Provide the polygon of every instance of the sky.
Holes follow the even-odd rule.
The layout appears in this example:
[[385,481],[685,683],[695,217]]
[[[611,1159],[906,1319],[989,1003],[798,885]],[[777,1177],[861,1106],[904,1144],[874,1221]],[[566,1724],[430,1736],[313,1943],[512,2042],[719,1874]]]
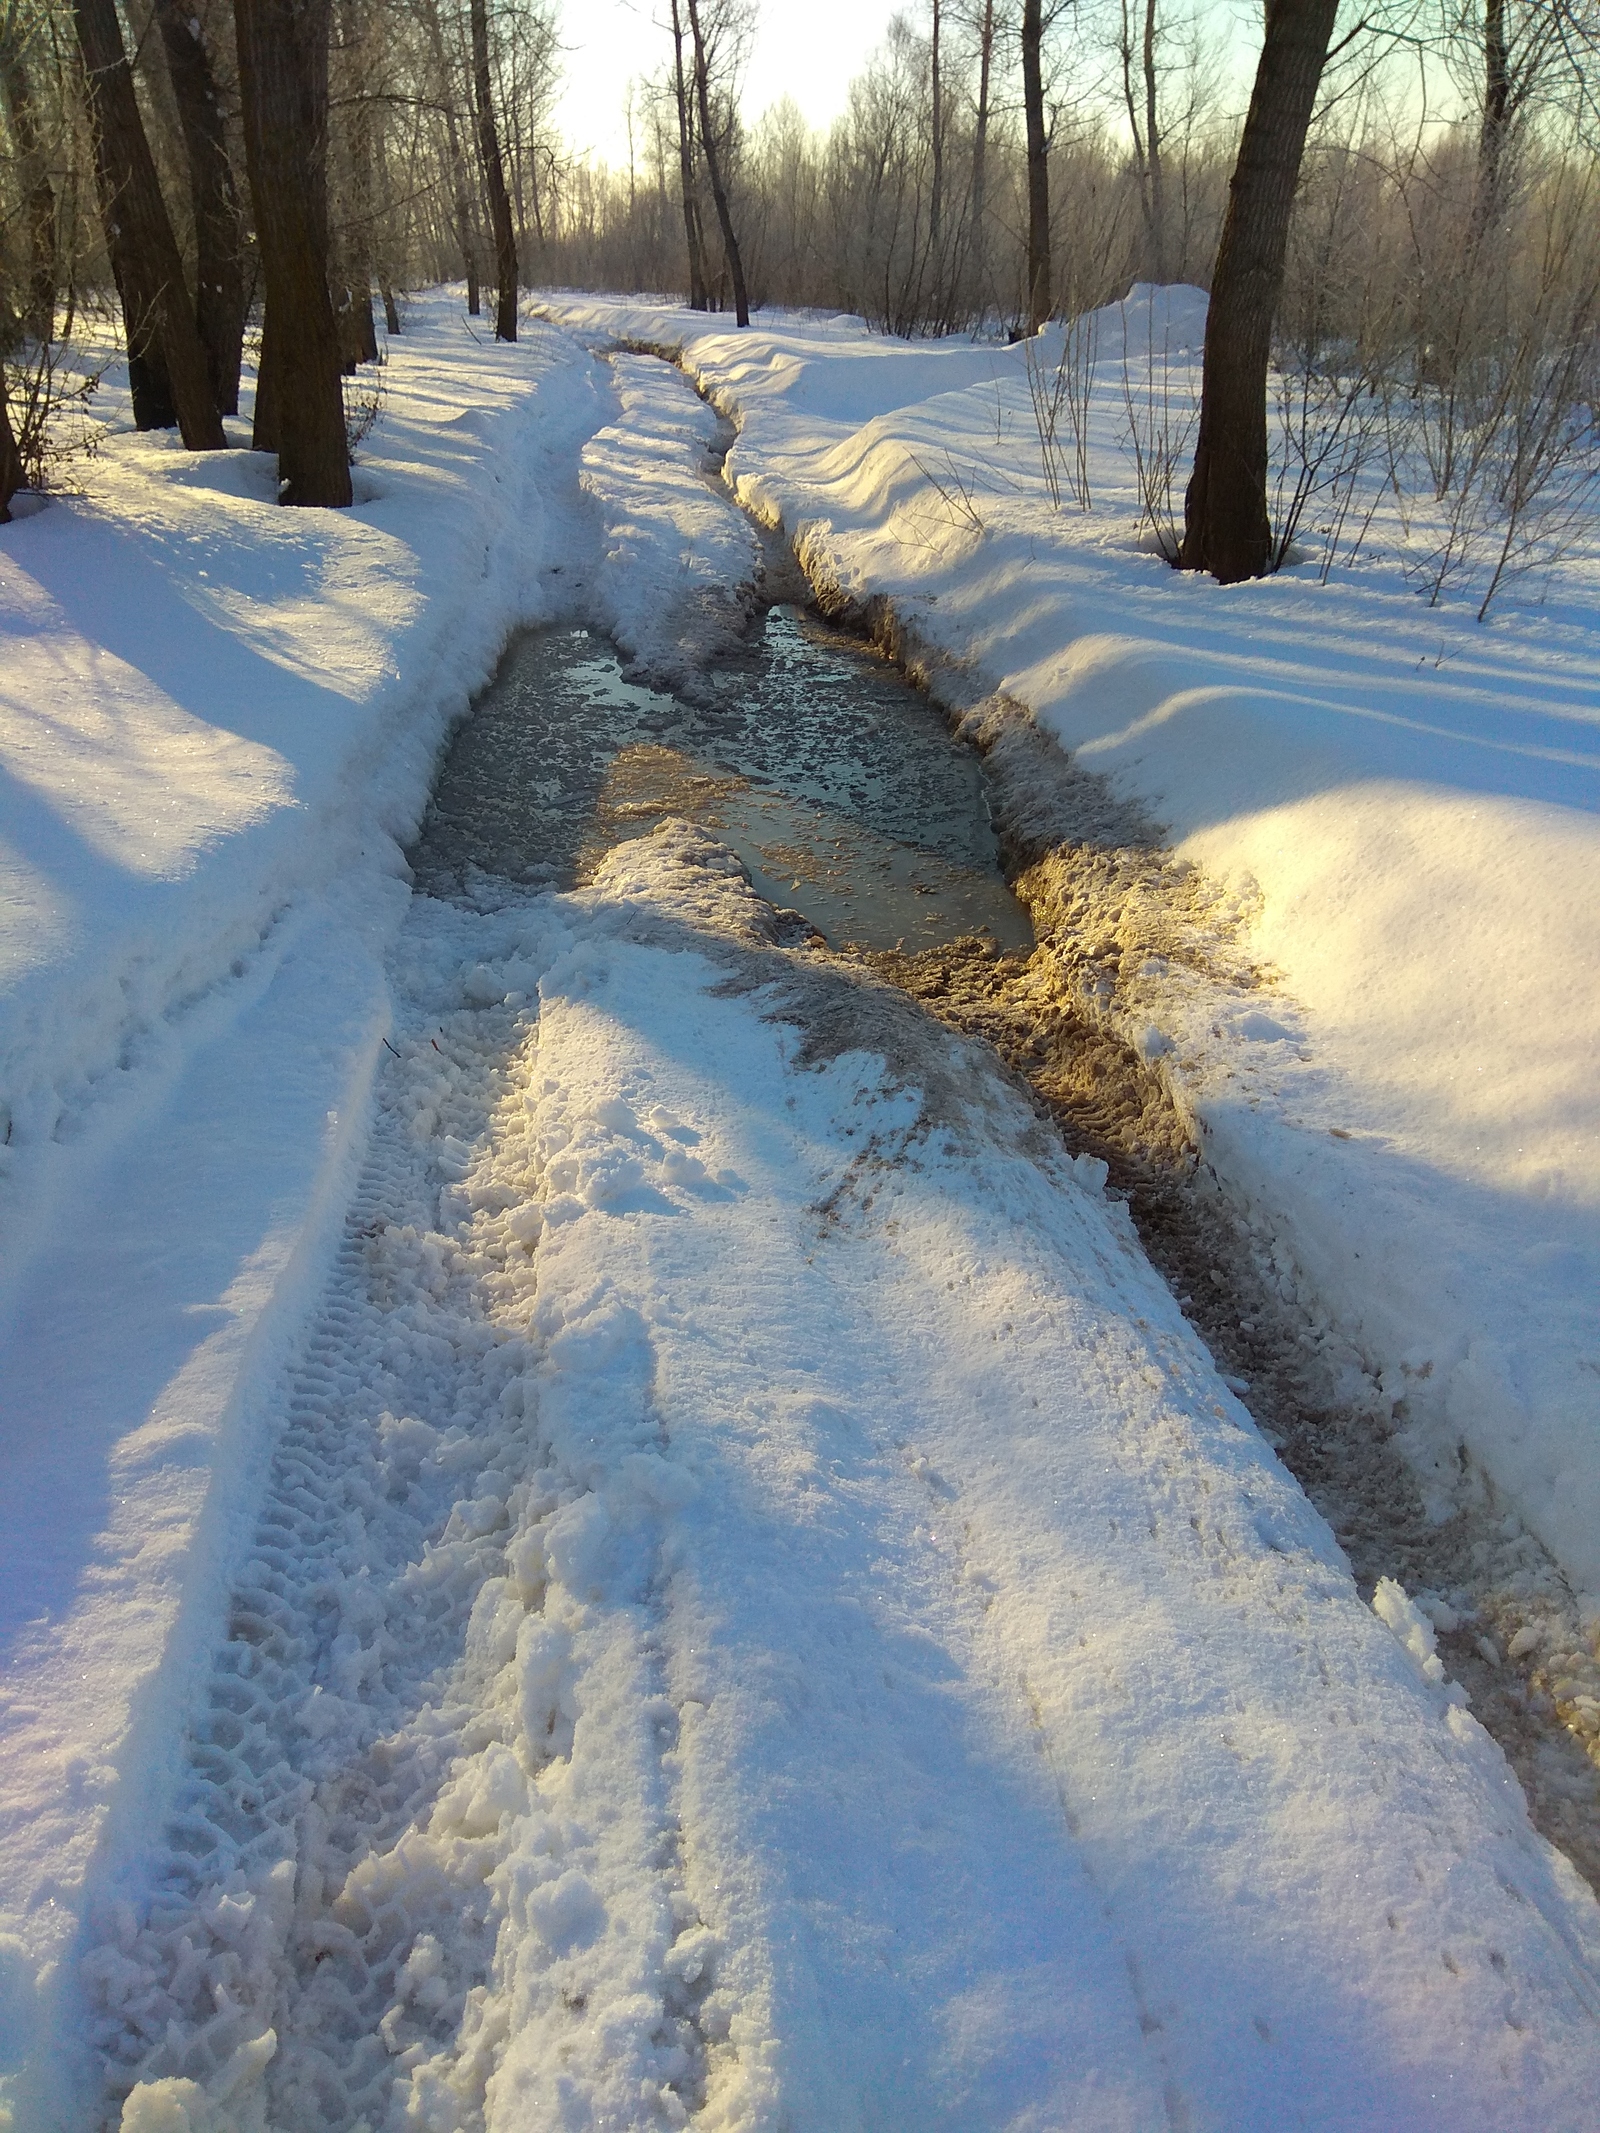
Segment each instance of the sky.
[[[787,93],[813,126],[825,126],[843,109],[848,82],[886,32],[892,16],[906,7],[906,0],[762,0],[743,96],[745,111],[755,117]],[[627,162],[627,139],[624,108],[628,79],[659,69],[668,54],[667,0],[565,0],[561,14],[566,76],[557,108],[557,125],[573,148],[592,150],[615,164]]]

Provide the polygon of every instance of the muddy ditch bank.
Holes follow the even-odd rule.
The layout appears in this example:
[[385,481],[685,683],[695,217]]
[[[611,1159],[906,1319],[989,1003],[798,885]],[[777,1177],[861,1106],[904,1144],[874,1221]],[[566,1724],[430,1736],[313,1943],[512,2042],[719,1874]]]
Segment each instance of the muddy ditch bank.
[[1406,1418],[1277,1235],[1207,1162],[1204,1131],[1153,1032],[1163,1001],[1214,997],[1217,1017],[1273,994],[1276,976],[1250,954],[1251,907],[1165,847],[1159,827],[1066,757],[1021,705],[1001,697],[974,698],[970,677],[927,647],[887,600],[853,601],[834,584],[818,550],[802,541],[798,554],[822,613],[863,636],[929,694],[982,757],[1005,872],[1036,933],[1032,953],[1008,954],[978,937],[913,952],[870,952],[861,959],[949,1025],[989,1042],[1071,1150],[1106,1162],[1109,1189],[1125,1199],[1145,1248],[1233,1388],[1337,1536],[1368,1599],[1384,1577],[1398,1581],[1434,1626],[1439,1659],[1512,1763],[1536,1825],[1600,1892],[1600,1623],[1583,1620],[1562,1569],[1466,1455],[1444,1519],[1394,1441]]
[[[724,471],[738,413],[702,391],[721,420],[704,477],[752,520],[763,551],[757,605],[810,598],[825,619],[861,638],[921,689],[980,756],[1004,877],[1033,924],[1032,952],[1009,954],[978,935],[921,949],[854,950],[855,958],[945,1022],[990,1044],[1073,1152],[1106,1162],[1109,1189],[1125,1199],[1145,1248],[1230,1384],[1340,1540],[1363,1594],[1397,1579],[1432,1624],[1439,1656],[1519,1776],[1533,1821],[1600,1893],[1600,1620],[1584,1620],[1561,1568],[1464,1452],[1442,1518],[1438,1477],[1429,1476],[1429,1500],[1395,1441],[1407,1418],[1278,1234],[1206,1159],[1204,1130],[1158,1034],[1174,999],[1212,1020],[1271,997],[1277,977],[1250,954],[1251,904],[1172,853],[1157,825],[1070,761],[1017,702],[986,694],[882,595],[856,599],[838,584],[824,538],[769,522],[739,502]],[[680,349],[632,341],[618,344],[682,368]]]

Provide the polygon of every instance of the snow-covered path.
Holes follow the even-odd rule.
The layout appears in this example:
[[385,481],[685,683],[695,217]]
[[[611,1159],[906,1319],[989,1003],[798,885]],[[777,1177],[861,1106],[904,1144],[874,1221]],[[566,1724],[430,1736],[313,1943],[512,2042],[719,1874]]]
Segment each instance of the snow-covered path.
[[[20,2133],[119,2122],[127,2133],[701,2127],[708,2133],[911,2129],[1585,2128],[1600,2090],[1600,1909],[1568,1864],[1535,1835],[1501,1756],[1442,1678],[1425,1619],[1397,1592],[1366,1608],[1330,1535],[1222,1382],[1088,1160],[1074,1161],[992,1058],[865,974],[788,938],[720,847],[672,824],[616,851],[588,891],[411,903],[402,926],[382,868],[352,905],[321,910],[383,978],[342,1000],[343,1062],[306,1062],[301,1107],[273,1113],[328,1197],[360,1168],[321,1301],[277,1342],[188,1387],[146,1449],[167,1487],[201,1426],[188,1499],[166,1502],[180,1629],[126,1604],[128,1652],[166,1645],[127,1732],[73,1780],[116,1811],[32,1804],[34,1934],[0,1941],[0,1991],[27,1984],[0,2036],[0,2092]],[[639,656],[686,660],[734,618],[755,551],[746,527],[693,473],[715,421],[665,365],[591,373],[565,344],[561,441],[541,490],[540,554]],[[260,1084],[227,1079],[229,1023],[211,1069],[224,1101],[178,1206],[193,1209]],[[129,1147],[108,1226],[154,1204],[149,1169]],[[318,1021],[247,1023],[234,1061]],[[308,1001],[339,996],[307,933]],[[72,1646],[61,1638],[45,1687],[66,1697]],[[209,1323],[195,1273],[172,1317]],[[120,1594],[157,1589],[132,1547]],[[176,1151],[198,1113],[157,1114]],[[92,1262],[110,1287],[133,1245]]]
[[856,973],[773,942],[771,916],[708,839],[672,829],[618,851],[592,892],[482,915],[419,902],[393,958],[404,1009],[338,1271],[302,1368],[153,1898],[131,1900],[89,1965],[106,2046],[135,2089],[123,2126],[231,2126],[758,2127],[1580,2125],[1596,2073],[1600,1918],[1569,1867],[1532,1835],[1496,1748],[1361,1603],[1327,1533],[1232,1401],[1087,1162],[1070,1163],[985,1056]]

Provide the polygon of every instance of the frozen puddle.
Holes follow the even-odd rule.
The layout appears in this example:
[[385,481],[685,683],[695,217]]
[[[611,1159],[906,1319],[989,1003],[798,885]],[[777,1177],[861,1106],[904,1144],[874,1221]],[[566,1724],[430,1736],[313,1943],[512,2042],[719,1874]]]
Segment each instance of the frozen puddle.
[[517,641],[450,750],[413,863],[419,884],[434,894],[459,894],[484,875],[562,889],[588,880],[612,846],[671,815],[692,820],[739,854],[761,896],[799,912],[831,943],[915,949],[982,932],[1006,949],[1031,947],[1029,919],[1002,879],[977,756],[952,738],[939,714],[883,660],[813,616],[783,605],[768,611],[760,639],[715,675],[704,703],[690,704],[629,681],[606,640],[580,628],[530,632]]

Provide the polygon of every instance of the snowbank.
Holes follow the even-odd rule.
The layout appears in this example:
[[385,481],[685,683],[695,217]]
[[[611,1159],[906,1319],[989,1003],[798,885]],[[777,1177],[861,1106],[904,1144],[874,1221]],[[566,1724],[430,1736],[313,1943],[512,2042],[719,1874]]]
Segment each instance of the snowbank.
[[960,667],[941,683],[957,701],[997,689],[1021,701],[1063,746],[1166,824],[1173,842],[1260,910],[1251,946],[1288,988],[1268,1016],[1222,1028],[1176,992],[1159,1040],[1215,1170],[1289,1241],[1302,1280],[1352,1337],[1442,1502],[1459,1480],[1459,1445],[1525,1514],[1581,1588],[1600,1596],[1600,993],[1600,633],[1595,626],[1600,564],[1586,551],[1562,569],[1545,608],[1508,605],[1487,630],[1461,605],[1428,609],[1400,574],[1397,533],[1324,587],[1310,567],[1233,589],[1174,575],[1136,544],[1121,342],[1127,336],[1135,398],[1150,391],[1143,350],[1164,351],[1175,405],[1193,393],[1201,316],[1192,292],[1171,291],[1103,315],[1088,428],[1092,514],[1053,513],[1046,499],[1021,349],[893,343],[830,323],[783,321],[729,334],[683,312],[565,298],[549,308],[577,329],[670,345],[740,428],[728,468],[742,498],[801,543],[811,568],[850,597],[889,596],[914,648]]
[[419,817],[438,743],[518,622],[548,611],[546,494],[570,493],[578,448],[611,408],[598,365],[548,330],[509,350],[469,340],[452,304],[428,300],[388,356],[386,413],[362,453],[353,512],[282,512],[271,499],[269,464],[242,449],[197,459],[113,425],[81,493],[0,531],[0,1452],[0,2094],[50,2037],[86,1878],[163,1799],[187,1684],[210,1642],[237,1520],[259,1478],[259,1435],[275,1374],[325,1266],[364,1144],[369,1082],[391,1011],[383,954],[407,901],[397,841]]
[[604,557],[594,579],[593,618],[635,662],[666,688],[692,689],[706,661],[738,639],[749,620],[751,589],[759,568],[757,540],[747,520],[729,509],[720,483],[719,422],[709,406],[682,391],[681,381],[652,356],[615,355],[610,368],[619,403],[617,419],[596,432],[583,449],[579,484],[597,508],[604,528]]
[[53,1195],[65,1147],[91,1140],[153,1068],[188,1014],[271,943],[279,916],[414,824],[441,733],[485,677],[510,627],[530,611],[542,558],[534,477],[604,417],[592,365],[548,331],[512,350],[468,340],[450,305],[427,301],[387,360],[385,412],[356,469],[357,507],[343,514],[278,510],[269,460],[244,450],[190,457],[168,432],[142,437],[117,427],[84,472],[84,490],[0,533],[0,1119],[4,1128],[5,1284],[37,1239],[28,1212]]

